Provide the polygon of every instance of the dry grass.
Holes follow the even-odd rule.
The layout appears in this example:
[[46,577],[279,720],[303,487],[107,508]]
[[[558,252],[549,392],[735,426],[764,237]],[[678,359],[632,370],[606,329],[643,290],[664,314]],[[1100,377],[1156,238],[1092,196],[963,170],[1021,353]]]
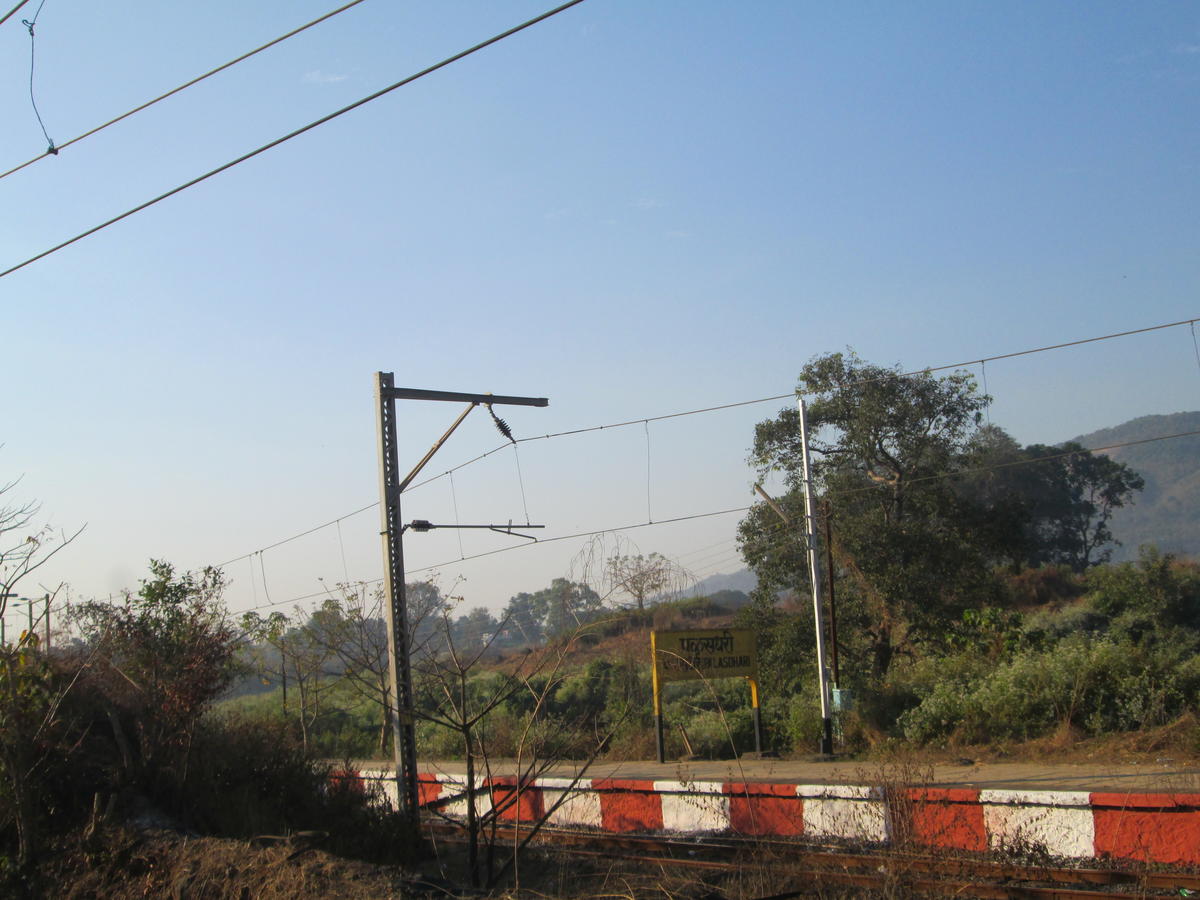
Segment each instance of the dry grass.
[[273,841],[267,846],[253,846],[245,841],[181,835],[172,831],[138,831],[113,828],[97,839],[62,847],[40,871],[42,883],[32,888],[29,895],[75,900],[163,897],[184,900],[283,900],[287,898],[327,898],[349,900],[414,896],[414,875],[397,869],[336,857],[303,841]]
[[[1045,763],[1048,759],[1061,764],[1115,764],[1152,763],[1167,759],[1179,766],[1200,765],[1200,719],[1193,713],[1186,714],[1162,726],[1089,738],[1078,728],[1061,726],[1049,735],[1022,743],[1006,742],[983,745],[961,744],[942,750],[923,748],[904,751],[906,755],[916,754],[930,763],[941,763],[964,757],[981,762],[1016,762]],[[878,758],[885,758],[890,754],[882,753]]]

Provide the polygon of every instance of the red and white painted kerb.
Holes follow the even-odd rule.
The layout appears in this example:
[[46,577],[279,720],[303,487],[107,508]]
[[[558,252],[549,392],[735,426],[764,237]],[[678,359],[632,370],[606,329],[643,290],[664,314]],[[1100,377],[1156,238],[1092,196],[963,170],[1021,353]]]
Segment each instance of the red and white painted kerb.
[[[528,822],[547,816],[551,825],[590,827],[613,833],[647,832],[798,836],[887,846],[900,834],[927,847],[980,852],[1020,853],[1032,850],[1066,858],[1117,858],[1171,864],[1200,865],[1200,793],[1104,793],[927,787],[892,790],[871,786],[662,780],[538,778],[521,790],[514,802],[508,802],[517,790],[515,778],[478,779],[480,812],[491,808],[493,795],[503,821]],[[419,774],[420,799],[423,806],[443,801],[439,811],[452,816],[465,815],[462,775]],[[385,795],[394,803],[396,785],[382,772],[362,772],[362,778],[382,779]]]

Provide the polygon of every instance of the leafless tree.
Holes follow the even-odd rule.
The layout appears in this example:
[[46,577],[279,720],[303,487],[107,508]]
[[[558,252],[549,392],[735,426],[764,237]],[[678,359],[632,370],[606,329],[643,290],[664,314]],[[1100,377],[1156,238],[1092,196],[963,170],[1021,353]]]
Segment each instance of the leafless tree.
[[695,577],[680,564],[657,552],[644,554],[633,541],[616,532],[594,536],[572,561],[571,577],[594,588],[604,601],[612,601],[622,597],[632,599],[639,610],[644,610],[647,601],[676,599],[695,583]]
[[[561,684],[564,666],[575,643],[574,636],[542,650],[524,653],[504,666],[490,668],[488,679],[480,678],[479,664],[506,623],[484,641],[472,641],[470,650],[457,645],[450,616],[444,613],[439,624],[440,642],[427,644],[413,663],[422,701],[419,717],[459,734],[466,772],[461,796],[456,798],[463,811],[462,823],[468,840],[468,866],[473,886],[493,886],[518,864],[519,854],[568,795],[564,790],[558,802],[534,821],[523,822],[530,830],[514,841],[511,854],[501,861],[498,826],[522,801],[522,796],[533,787],[535,780],[564,759],[564,748],[579,749],[572,723],[547,721],[547,702]],[[516,774],[496,779],[487,734],[488,720],[506,704],[520,696],[525,713],[516,740]],[[574,781],[582,777],[603,746],[607,735],[591,739]]]
[[391,706],[387,632],[384,617],[382,589],[369,590],[365,583],[339,584],[337,594],[332,593],[313,616],[314,639],[324,645],[336,659],[339,673],[346,683],[356,694],[379,708],[378,754],[380,758],[386,756],[390,729],[389,713]]
[[48,526],[36,527],[34,521],[40,508],[35,502],[15,503],[7,506],[4,502],[19,483],[19,479],[0,485],[0,617],[6,612],[9,599],[15,596],[19,583],[40,568],[77,538],[87,525],[69,535],[65,532],[56,533]]

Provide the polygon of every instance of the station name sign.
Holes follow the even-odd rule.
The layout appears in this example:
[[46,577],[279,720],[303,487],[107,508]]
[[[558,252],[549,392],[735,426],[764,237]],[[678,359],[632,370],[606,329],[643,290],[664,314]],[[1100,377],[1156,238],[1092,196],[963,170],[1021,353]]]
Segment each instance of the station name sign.
[[757,674],[757,657],[755,633],[748,629],[726,629],[720,630],[653,631],[651,637],[653,656],[657,678],[660,683],[679,681],[721,678],[742,676],[754,679]]

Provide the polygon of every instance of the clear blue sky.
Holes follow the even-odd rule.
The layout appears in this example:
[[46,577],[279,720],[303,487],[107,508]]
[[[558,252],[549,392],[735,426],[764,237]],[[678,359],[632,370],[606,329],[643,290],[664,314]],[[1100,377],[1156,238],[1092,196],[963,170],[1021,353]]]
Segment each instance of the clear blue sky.
[[[87,531],[42,578],[85,598],[136,585],[150,556],[188,567],[225,562],[377,499],[372,373],[393,370],[401,386],[550,396],[551,407],[505,414],[519,437],[789,392],[807,358],[851,345],[868,361],[916,369],[1200,315],[1200,7],[1193,3],[748,3],[591,1],[398,91],[1,280],[6,378],[0,476],[24,478],[9,498],[41,500],[44,522]],[[0,182],[0,270],[194,176],[548,8],[534,2],[365,2],[331,21]],[[331,9],[335,0],[187,4],[46,0],[37,25],[35,96],[51,136],[59,142]],[[754,422],[776,412],[778,402],[650,426],[650,512],[647,508],[647,435],[641,427],[522,445],[520,459],[529,514],[547,536],[747,505],[752,475],[744,463]],[[1140,415],[1200,408],[1200,371],[1187,327],[987,366],[993,420],[1024,442],[1054,442]],[[371,512],[259,557],[229,566],[234,608],[311,593],[325,581],[379,577],[378,518]],[[429,486],[406,498],[405,516],[463,522],[525,519],[512,452],[500,454]],[[30,5],[0,29],[0,171],[45,149],[28,97]],[[467,605],[492,605],[567,572],[579,543],[562,542],[441,569],[445,585],[462,573]],[[640,547],[680,556],[700,575],[740,568],[732,538],[737,515],[631,532]],[[402,460],[416,460],[458,410],[440,403],[401,406]],[[500,442],[478,410],[429,467],[433,475]],[[457,536],[441,533],[406,541],[412,568],[459,556]],[[506,546],[508,539],[468,534],[465,553]]]

